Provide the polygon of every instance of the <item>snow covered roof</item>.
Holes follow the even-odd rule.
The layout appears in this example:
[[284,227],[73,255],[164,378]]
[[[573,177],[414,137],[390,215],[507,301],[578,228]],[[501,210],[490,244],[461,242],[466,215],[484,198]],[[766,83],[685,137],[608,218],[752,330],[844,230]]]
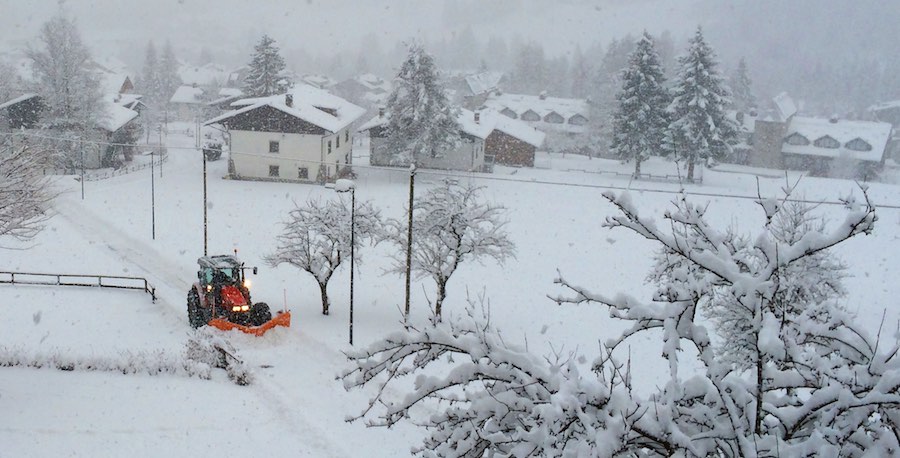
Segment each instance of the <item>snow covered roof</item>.
[[489,72],[489,71],[465,76],[465,80],[472,94],[477,95],[488,92],[497,88],[504,74],[500,72]]
[[218,85],[225,84],[228,80],[231,73],[222,66],[214,63],[209,63],[201,66],[194,66],[182,64],[179,68],[177,72],[183,84],[188,86],[192,85],[205,86]]
[[[462,131],[477,138],[486,139],[495,129],[536,147],[540,147],[546,135],[524,122],[509,118],[493,110],[485,110],[479,111],[479,121],[475,122],[475,112],[461,108],[456,119]],[[389,113],[383,116],[377,115],[359,127],[358,131],[364,131],[387,124],[389,117]]]
[[[782,153],[819,156],[834,158],[841,157],[848,157],[856,160],[877,162],[881,161],[891,134],[892,128],[891,124],[880,122],[841,120],[832,121],[828,119],[793,116],[785,133],[785,139],[797,134],[801,135],[807,139],[809,143],[805,145],[797,145],[784,142],[782,148]],[[841,144],[836,148],[829,148],[814,145],[816,141],[825,137],[830,137]],[[871,146],[867,152],[848,148],[848,144],[858,139]]]
[[327,88],[333,86],[336,82],[331,78],[327,76],[323,75],[316,75],[308,74],[301,77],[300,76],[300,80],[309,85],[322,89]]
[[203,103],[202,97],[204,93],[203,89],[189,85],[181,85],[175,92],[170,99],[170,103],[197,104]]
[[214,124],[239,114],[247,112],[263,106],[269,106],[322,128],[331,132],[338,132],[359,118],[364,113],[365,109],[318,88],[300,84],[290,89],[288,93],[293,97],[292,106],[287,106],[285,94],[267,97],[242,99],[234,102],[230,105],[241,108],[230,111],[208,121],[204,124]]
[[878,103],[869,107],[868,110],[873,112],[882,110],[900,108],[900,100],[894,100],[890,101]]
[[792,116],[796,114],[798,110],[794,101],[785,91],[773,97],[772,101],[777,111],[780,121],[786,121]]
[[[574,116],[578,115],[588,118],[589,108],[587,102],[581,99],[575,99],[503,93],[501,94],[493,94],[485,101],[484,106],[497,111],[510,110],[519,117],[531,110],[542,118],[552,113],[556,113],[563,117],[565,122]],[[565,128],[582,128],[582,126],[569,126],[565,124]]]
[[104,115],[99,123],[100,127],[110,133],[115,132],[120,129],[132,120],[138,116],[137,112],[111,102],[106,101],[103,103]]
[[0,104],[0,109],[3,109],[19,103],[30,99],[38,96],[38,94],[32,93],[27,93],[20,96]]
[[369,73],[365,73],[355,78],[359,83],[371,90],[376,91],[390,92],[391,88],[390,83],[384,80],[376,75]]
[[218,98],[208,102],[207,105],[211,106],[226,103],[230,103],[234,101],[243,95],[243,93],[240,89],[234,88],[221,88],[218,93]]

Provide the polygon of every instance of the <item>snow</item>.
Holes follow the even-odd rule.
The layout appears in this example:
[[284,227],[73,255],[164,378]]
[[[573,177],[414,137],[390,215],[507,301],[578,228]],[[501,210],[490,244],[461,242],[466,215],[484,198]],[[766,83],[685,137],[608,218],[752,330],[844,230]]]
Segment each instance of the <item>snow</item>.
[[183,85],[178,87],[170,99],[170,103],[191,104],[199,104],[203,103],[202,98],[204,94],[204,90],[201,88],[188,85]]
[[[365,113],[365,109],[349,102],[326,91],[312,86],[300,84],[290,89],[288,93],[293,96],[292,106],[287,106],[284,94],[267,97],[239,99],[230,105],[237,107],[243,107],[228,112],[209,120],[205,124],[212,124],[219,123],[233,116],[265,106],[269,106],[306,121],[332,132],[338,132],[352,123]],[[335,110],[333,115],[319,108]]]
[[[237,247],[241,260],[261,268],[254,280],[253,297],[281,308],[285,294],[295,322],[290,329],[277,329],[260,338],[222,332],[257,375],[256,384],[238,388],[219,373],[210,381],[170,375],[149,376],[0,367],[0,454],[14,456],[75,455],[79,456],[166,455],[236,456],[266,453],[279,456],[404,456],[425,434],[403,423],[386,431],[343,420],[361,412],[370,392],[346,392],[333,377],[346,368],[349,269],[338,270],[330,285],[331,315],[322,317],[315,281],[290,267],[268,268],[260,260],[274,249],[281,222],[293,204],[310,198],[333,199],[334,191],[320,186],[223,180],[228,161],[214,161],[209,166],[209,254],[229,254]],[[156,239],[151,239],[150,170],[85,184],[85,200],[80,200],[79,183],[67,176],[56,181],[64,193],[55,205],[57,214],[32,244],[4,243],[29,250],[4,250],[5,270],[144,275],[156,286],[160,299],[154,304],[140,292],[0,285],[5,305],[0,308],[0,345],[35,352],[65,351],[72,356],[114,356],[122,353],[160,350],[177,354],[191,333],[184,309],[185,292],[196,277],[196,261],[203,249],[202,161],[191,136],[181,134],[190,124],[170,125],[169,158],[162,176],[155,177]],[[609,187],[632,189],[627,198],[645,216],[659,216],[682,186],[677,183],[633,182],[607,173],[631,170],[617,161],[538,153],[550,170],[495,168],[495,174],[460,174],[458,178],[486,186],[485,195],[509,209],[507,229],[517,246],[517,258],[500,267],[490,263],[461,265],[449,285],[444,313],[461,314],[468,294],[484,293],[491,301],[491,322],[503,330],[504,339],[540,355],[561,349],[593,355],[598,343],[622,329],[601,306],[558,307],[546,298],[556,290],[552,282],[561,272],[573,282],[613,296],[620,292],[645,300],[654,289],[644,283],[654,247],[635,234],[603,229],[600,224],[616,211],[600,196]],[[873,335],[877,331],[883,309],[887,309],[886,324],[897,323],[900,312],[891,306],[900,293],[896,278],[900,270],[900,210],[882,207],[874,235],[855,238],[835,251],[849,264],[847,306]],[[358,348],[402,328],[403,278],[382,275],[394,247],[378,246],[361,249],[365,262],[356,266],[354,338]],[[708,203],[710,223],[750,230],[745,225],[758,221],[757,178],[734,165],[728,171],[704,170],[704,186],[683,185],[698,204]],[[354,156],[357,199],[370,200],[388,217],[402,218],[408,195],[408,171],[366,168],[363,146]],[[631,341],[635,388],[652,388],[664,381],[665,362],[659,357],[659,342],[643,336]],[[794,194],[810,200],[833,200],[856,187],[851,181],[804,177]],[[433,298],[433,283],[413,279],[413,320],[427,317],[426,293]],[[876,204],[896,204],[898,186],[872,183],[869,190]],[[777,196],[786,176],[778,171],[776,178],[758,177],[762,196]],[[441,176],[420,169],[416,176],[416,194],[440,182]],[[651,158],[641,168],[650,173],[675,173],[671,163]],[[834,219],[843,213],[840,205],[821,205],[818,210]],[[788,171],[792,184],[800,174]]]
[[[828,119],[794,116],[791,120],[785,132],[785,138],[797,133],[809,139],[810,145],[794,145],[784,142],[781,150],[786,153],[830,157],[831,158],[848,157],[856,160],[880,162],[885,151],[892,132],[892,125],[888,123],[839,119],[834,122]],[[840,142],[841,146],[833,149],[814,146],[814,141],[825,136],[829,136]],[[846,147],[847,143],[857,138],[862,139],[873,147],[870,151],[855,151]]]

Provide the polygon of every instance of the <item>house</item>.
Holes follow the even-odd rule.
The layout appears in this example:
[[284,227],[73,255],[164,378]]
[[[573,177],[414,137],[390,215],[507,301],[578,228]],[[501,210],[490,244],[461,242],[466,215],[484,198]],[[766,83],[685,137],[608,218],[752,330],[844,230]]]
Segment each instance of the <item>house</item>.
[[230,81],[234,72],[226,70],[223,66],[213,63],[208,63],[203,65],[197,66],[181,64],[177,71],[179,77],[183,85],[191,87],[208,88],[224,86]]
[[550,97],[545,93],[536,96],[520,94],[511,94],[494,91],[489,95],[484,103],[483,108],[492,109],[512,119],[518,119],[543,132],[547,135],[545,145],[548,150],[554,152],[578,152],[584,150],[587,146],[587,140],[589,117],[589,107],[587,101],[580,99]]
[[846,120],[835,117],[822,118],[799,116],[797,106],[787,94],[783,93],[772,99],[771,107],[758,113],[743,114],[737,113],[734,119],[741,119],[743,130],[750,130],[749,137],[745,134],[748,151],[745,157],[737,162],[757,167],[804,170],[814,175],[826,175],[865,179],[884,165],[892,132],[892,124],[884,122]]
[[243,99],[231,103],[234,109],[207,121],[205,125],[222,125],[228,133],[230,149],[230,173],[233,178],[273,181],[324,182],[336,179],[352,164],[351,148],[352,142],[350,125],[364,113],[364,109],[326,91],[306,85],[297,85],[286,94],[268,97]]
[[[326,75],[310,74],[306,74],[298,78],[300,83],[312,86],[319,89],[329,89],[336,84],[336,81]],[[295,75],[290,75],[292,80],[298,80]]]
[[889,147],[889,154],[896,162],[900,163],[900,100],[895,100],[874,105],[869,108],[869,112],[874,120],[890,123],[894,129],[891,141]]
[[34,128],[40,119],[41,113],[44,107],[41,97],[33,93],[27,93],[20,96],[4,102],[0,104],[0,132],[7,132],[12,130],[27,129]]
[[[544,134],[519,121],[509,119],[491,110],[475,112],[460,108],[457,121],[460,126],[461,143],[457,148],[432,157],[419,158],[418,166],[424,168],[469,171],[491,171],[494,163],[518,166],[533,166],[535,151],[543,142]],[[403,166],[407,164],[393,164],[392,157],[387,150],[385,129],[390,115],[380,111],[378,116],[374,117],[359,128],[360,132],[368,131],[370,139],[370,164],[380,166]]]
[[336,94],[356,104],[366,107],[376,107],[384,104],[391,91],[391,87],[390,83],[375,75],[367,73],[356,77],[345,80],[333,85],[330,89]]
[[170,114],[170,118],[183,121],[190,121],[202,116],[206,106],[205,93],[204,89],[194,85],[182,85],[176,89],[169,101],[168,110]]
[[505,81],[505,76],[503,72],[485,71],[472,73],[470,72],[451,74],[446,77],[448,90],[452,95],[454,102],[467,109],[474,110],[479,109],[486,101],[491,94],[500,90],[501,86]]

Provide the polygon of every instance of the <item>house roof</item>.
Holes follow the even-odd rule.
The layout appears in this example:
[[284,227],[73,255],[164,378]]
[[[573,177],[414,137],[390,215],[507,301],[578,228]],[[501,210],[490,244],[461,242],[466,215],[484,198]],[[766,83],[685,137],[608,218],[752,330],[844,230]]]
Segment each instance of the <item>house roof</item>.
[[504,74],[500,72],[489,72],[489,71],[465,76],[465,80],[472,94],[477,95],[482,94],[497,88]]
[[170,103],[195,104],[203,104],[202,97],[204,93],[203,89],[189,85],[182,85],[177,89],[170,99]]
[[[782,153],[819,156],[833,158],[846,157],[861,161],[881,162],[882,158],[892,131],[892,124],[880,122],[841,120],[832,121],[828,119],[793,116],[785,132],[785,139],[797,133],[805,137],[811,142],[807,145],[793,145],[785,142],[782,147]],[[816,140],[826,136],[833,138],[842,144],[839,148],[830,148],[818,147],[813,144]],[[846,147],[847,143],[858,138],[872,146],[871,151],[861,151],[851,150]]]
[[213,63],[209,63],[201,66],[194,66],[182,64],[177,71],[182,83],[189,86],[192,85],[206,86],[218,84],[224,84],[228,82],[232,72],[226,70],[223,66]]
[[38,96],[38,94],[32,93],[27,93],[20,96],[0,104],[0,110],[22,102],[33,98]]
[[103,103],[104,115],[105,115],[98,123],[100,127],[110,133],[115,132],[120,129],[132,120],[138,116],[137,112],[114,103],[106,101]]
[[798,110],[794,101],[785,91],[773,97],[772,100],[780,121],[786,121],[792,116],[796,114]]
[[[564,98],[502,93],[503,94],[493,94],[484,102],[484,107],[499,111],[508,109],[520,117],[529,110],[539,115],[542,119],[549,114],[554,112],[560,115],[567,121],[572,117],[578,115],[588,118],[589,108],[586,100]],[[554,126],[571,131],[582,131],[584,126],[571,125],[567,123],[561,124],[548,124],[546,126]]]
[[[285,94],[267,97],[242,99],[234,102],[230,105],[237,107],[241,107],[223,114],[206,122],[206,125],[218,123],[239,114],[254,110],[263,106],[269,106],[295,117],[320,127],[331,132],[338,132],[359,118],[366,110],[328,92],[308,85],[297,85],[288,91],[293,97],[292,107],[288,107],[285,102]],[[333,114],[324,110],[332,110]]]
[[[540,147],[544,140],[545,134],[535,129],[524,122],[509,118],[493,110],[479,110],[479,121],[475,122],[474,118],[475,112],[461,108],[457,117],[457,121],[461,129],[465,133],[485,140],[495,129],[536,147]],[[389,119],[389,113],[384,116],[377,115],[359,127],[358,131],[362,132],[376,127],[386,125]]]
[[220,104],[228,102],[229,104],[242,96],[243,94],[241,90],[236,88],[221,88],[218,93],[218,98],[208,102],[207,105],[211,106]]

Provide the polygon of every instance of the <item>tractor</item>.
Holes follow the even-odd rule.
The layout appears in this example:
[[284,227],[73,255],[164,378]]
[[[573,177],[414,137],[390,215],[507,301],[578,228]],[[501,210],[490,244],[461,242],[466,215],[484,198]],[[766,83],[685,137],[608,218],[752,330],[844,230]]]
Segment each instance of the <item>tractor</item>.
[[238,329],[246,333],[260,335],[275,326],[290,326],[290,312],[278,312],[274,320],[269,305],[263,302],[253,303],[250,296],[250,282],[246,275],[246,270],[252,269],[253,274],[257,273],[257,267],[247,267],[233,255],[216,255],[197,258],[199,263],[198,280],[189,291],[187,297],[187,307],[189,322],[193,329],[208,325],[224,330]]

